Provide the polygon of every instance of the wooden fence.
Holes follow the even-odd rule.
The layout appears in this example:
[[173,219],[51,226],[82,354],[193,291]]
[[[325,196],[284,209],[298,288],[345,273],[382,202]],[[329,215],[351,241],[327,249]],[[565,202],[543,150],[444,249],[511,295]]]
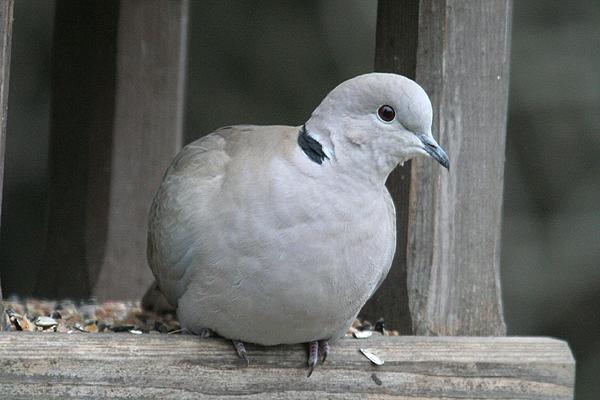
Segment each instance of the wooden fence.
[[[306,380],[304,346],[250,347],[251,365],[245,369],[228,342],[222,340],[170,335],[2,333],[0,339],[0,398],[262,398],[415,398],[572,399],[575,363],[566,343],[553,339],[505,337],[499,278],[499,248],[510,43],[511,0],[469,1],[435,0],[379,0],[375,70],[400,73],[416,79],[430,95],[434,109],[434,135],[449,154],[452,164],[450,173],[431,163],[416,161],[397,170],[387,181],[398,211],[398,249],[390,277],[362,312],[372,320],[383,316],[391,326],[413,336],[342,340],[334,346],[330,359]],[[56,0],[53,121],[50,153],[49,232],[46,255],[36,294],[41,297],[139,298],[151,281],[145,259],[146,211],[163,171],[181,144],[188,0],[127,0],[81,1]],[[2,38],[0,176],[3,163],[13,0],[0,0],[0,34]],[[358,350],[369,346],[386,361],[381,367],[371,364]],[[58,118],[68,112],[71,118]]]

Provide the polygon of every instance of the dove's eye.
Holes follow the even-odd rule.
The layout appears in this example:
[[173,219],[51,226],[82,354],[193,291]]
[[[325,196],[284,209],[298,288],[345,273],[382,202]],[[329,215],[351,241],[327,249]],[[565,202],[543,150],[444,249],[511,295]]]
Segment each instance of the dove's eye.
[[388,122],[392,121],[394,119],[395,115],[395,111],[391,106],[387,105],[384,105],[380,107],[378,111],[378,115],[383,121]]

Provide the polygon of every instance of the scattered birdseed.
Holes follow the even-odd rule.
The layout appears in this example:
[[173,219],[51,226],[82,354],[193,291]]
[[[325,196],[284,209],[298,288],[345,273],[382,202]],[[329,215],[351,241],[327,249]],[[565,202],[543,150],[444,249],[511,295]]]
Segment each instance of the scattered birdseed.
[[13,331],[35,331],[73,333],[80,332],[94,333],[113,332],[129,332],[134,329],[140,332],[168,333],[179,332],[181,328],[175,314],[156,313],[142,309],[140,302],[113,302],[97,303],[90,301],[85,302],[73,300],[43,301],[32,299],[25,299],[11,298],[3,302]]
[[384,362],[381,358],[374,354],[372,349],[365,349],[361,348],[360,350],[362,354],[366,357],[372,362],[377,365],[382,365],[385,363]]
[[367,330],[361,331],[357,330],[353,332],[353,336],[358,339],[363,339],[371,337],[373,335],[373,331]]
[[377,376],[374,372],[371,376],[371,379],[377,384],[375,385],[381,386],[383,383]]
[[34,318],[33,322],[36,326],[45,328],[49,328],[54,326],[58,324],[56,320],[51,317],[41,316]]
[[[135,302],[129,301],[120,302],[114,301],[99,303],[91,301],[63,300],[53,300],[47,301],[32,299],[21,299],[13,297],[3,301],[12,330],[19,331],[59,332],[72,334],[83,333],[129,332],[135,334],[178,334],[182,333],[176,314],[171,308],[168,312],[155,312],[142,308],[140,301]],[[374,326],[367,321],[362,321],[357,319],[348,333],[356,338],[364,338],[374,335],[398,335],[398,332],[385,330],[381,320]]]

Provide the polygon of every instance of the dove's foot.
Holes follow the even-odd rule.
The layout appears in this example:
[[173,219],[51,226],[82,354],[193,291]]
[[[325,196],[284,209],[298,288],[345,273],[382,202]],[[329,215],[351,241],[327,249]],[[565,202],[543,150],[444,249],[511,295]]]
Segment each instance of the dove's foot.
[[321,340],[317,341],[310,342],[309,347],[309,353],[308,364],[309,368],[308,372],[307,377],[310,377],[314,369],[317,365],[320,359],[322,363],[326,360],[330,348],[327,340]]
[[246,363],[247,367],[249,364],[249,359],[244,345],[242,341],[238,340],[233,340],[233,343],[236,349],[238,356],[243,359]]
[[209,337],[214,336],[214,332],[211,330],[207,328],[203,328],[200,332],[199,336],[200,336],[201,339],[204,339]]

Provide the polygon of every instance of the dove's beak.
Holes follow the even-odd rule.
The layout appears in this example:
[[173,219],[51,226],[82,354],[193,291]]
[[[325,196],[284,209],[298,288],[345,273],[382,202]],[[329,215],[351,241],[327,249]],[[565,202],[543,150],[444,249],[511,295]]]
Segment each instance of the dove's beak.
[[427,135],[419,135],[419,138],[422,142],[424,146],[424,150],[433,158],[437,161],[444,167],[449,170],[449,159],[446,153],[431,136]]

